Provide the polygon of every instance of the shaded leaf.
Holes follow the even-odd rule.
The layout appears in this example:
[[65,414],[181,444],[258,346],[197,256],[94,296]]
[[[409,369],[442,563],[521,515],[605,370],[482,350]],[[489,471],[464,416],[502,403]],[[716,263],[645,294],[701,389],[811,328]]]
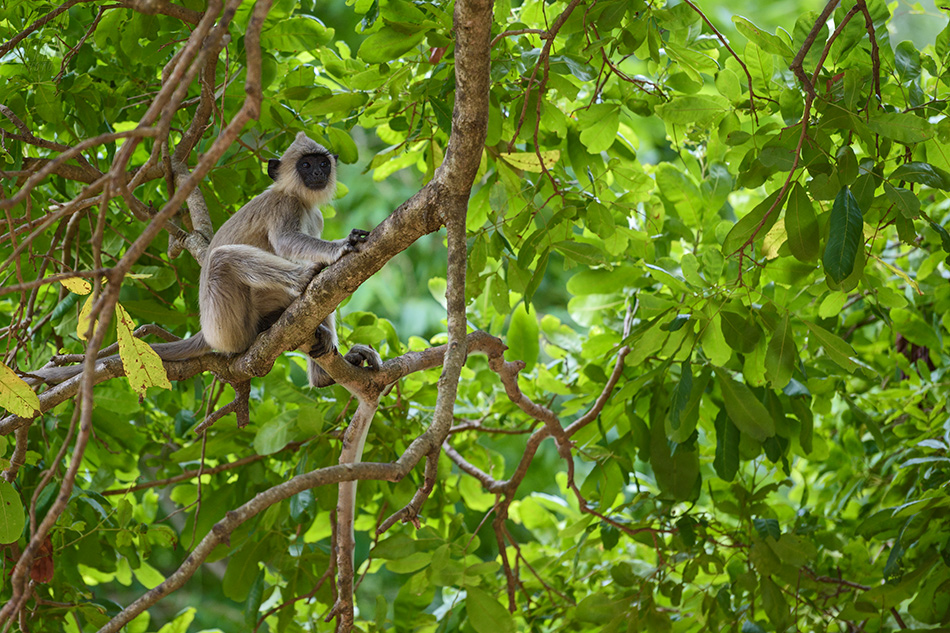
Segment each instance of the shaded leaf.
[[858,252],[863,242],[863,215],[848,187],[843,187],[835,199],[829,222],[829,234],[822,261],[825,272],[834,282],[841,284],[853,271]]
[[785,213],[785,225],[789,249],[796,259],[805,262],[815,261],[819,254],[819,228],[817,218],[811,200],[800,183],[795,182],[792,186],[787,203]]
[[713,367],[719,381],[727,413],[733,422],[740,430],[756,440],[762,441],[775,434],[775,424],[768,411],[765,407],[755,396],[749,387],[736,381],[723,368]]
[[714,422],[716,433],[716,450],[713,464],[718,476],[726,481],[732,481],[737,473],[739,465],[739,454],[740,432],[730,418],[725,409],[720,410]]
[[773,333],[768,345],[765,361],[765,371],[774,388],[783,388],[790,380],[798,358],[798,354],[792,332],[789,315],[787,313]]

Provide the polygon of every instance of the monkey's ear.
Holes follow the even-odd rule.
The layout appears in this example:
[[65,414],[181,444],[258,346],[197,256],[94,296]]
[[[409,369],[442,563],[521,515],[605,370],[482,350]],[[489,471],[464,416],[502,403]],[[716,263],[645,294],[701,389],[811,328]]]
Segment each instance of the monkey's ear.
[[269,176],[272,180],[276,181],[278,176],[280,164],[280,159],[269,159],[268,162],[267,172]]
[[337,154],[331,154],[331,155],[334,160],[334,162],[338,162],[338,159],[339,155]]

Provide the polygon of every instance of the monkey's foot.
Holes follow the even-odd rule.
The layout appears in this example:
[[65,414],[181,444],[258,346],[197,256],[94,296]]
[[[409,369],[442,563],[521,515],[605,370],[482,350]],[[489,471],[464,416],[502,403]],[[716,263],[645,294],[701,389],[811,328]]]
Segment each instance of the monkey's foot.
[[374,370],[379,370],[382,363],[381,357],[371,346],[357,344],[350,349],[344,357],[346,361],[353,365],[361,367],[368,367]]

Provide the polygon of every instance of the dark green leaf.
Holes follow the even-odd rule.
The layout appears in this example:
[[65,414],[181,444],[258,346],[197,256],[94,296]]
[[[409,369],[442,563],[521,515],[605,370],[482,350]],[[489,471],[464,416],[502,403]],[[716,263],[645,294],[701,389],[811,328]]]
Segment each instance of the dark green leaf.
[[726,481],[732,481],[737,473],[739,465],[739,451],[740,433],[738,428],[733,423],[725,409],[721,409],[714,421],[716,433],[716,449],[714,462],[714,467],[718,476]]
[[769,518],[753,518],[753,525],[760,536],[764,538],[770,537],[777,541],[781,536],[781,529],[777,520]]
[[787,313],[773,333],[768,345],[765,361],[765,369],[773,388],[780,389],[787,385],[798,360],[798,354],[792,332],[789,315]]
[[847,278],[853,271],[859,248],[863,243],[863,215],[848,187],[843,187],[835,199],[829,222],[829,234],[822,260],[824,269],[831,279],[839,284]]
[[260,612],[260,609],[263,597],[265,574],[265,569],[262,567],[255,576],[251,585],[245,605],[245,623],[247,627],[252,629],[256,627]]
[[685,409],[691,395],[693,382],[691,370],[691,365],[687,359],[681,365],[681,377],[674,390],[670,405],[670,424],[674,431],[680,428],[680,416]]
[[763,238],[774,224],[779,214],[779,208],[778,197],[782,190],[779,190],[770,195],[736,223],[726,236],[721,249],[723,254],[728,256],[734,254],[744,245],[751,240]]
[[800,183],[795,182],[790,191],[785,213],[785,224],[789,249],[796,258],[803,262],[810,262],[816,260],[820,251],[818,221],[811,200]]
[[925,162],[910,162],[900,166],[891,173],[887,180],[912,182],[947,191],[950,191],[950,174],[943,170]]

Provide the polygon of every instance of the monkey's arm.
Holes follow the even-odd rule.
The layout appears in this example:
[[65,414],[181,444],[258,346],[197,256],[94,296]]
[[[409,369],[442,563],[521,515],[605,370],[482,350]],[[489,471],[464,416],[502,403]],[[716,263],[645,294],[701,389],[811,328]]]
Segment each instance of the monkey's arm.
[[354,229],[348,237],[339,240],[327,241],[296,230],[288,230],[284,227],[279,227],[269,232],[269,238],[276,254],[287,259],[308,260],[318,264],[331,264],[347,253],[356,251],[359,244],[365,241],[368,235],[367,231]]

